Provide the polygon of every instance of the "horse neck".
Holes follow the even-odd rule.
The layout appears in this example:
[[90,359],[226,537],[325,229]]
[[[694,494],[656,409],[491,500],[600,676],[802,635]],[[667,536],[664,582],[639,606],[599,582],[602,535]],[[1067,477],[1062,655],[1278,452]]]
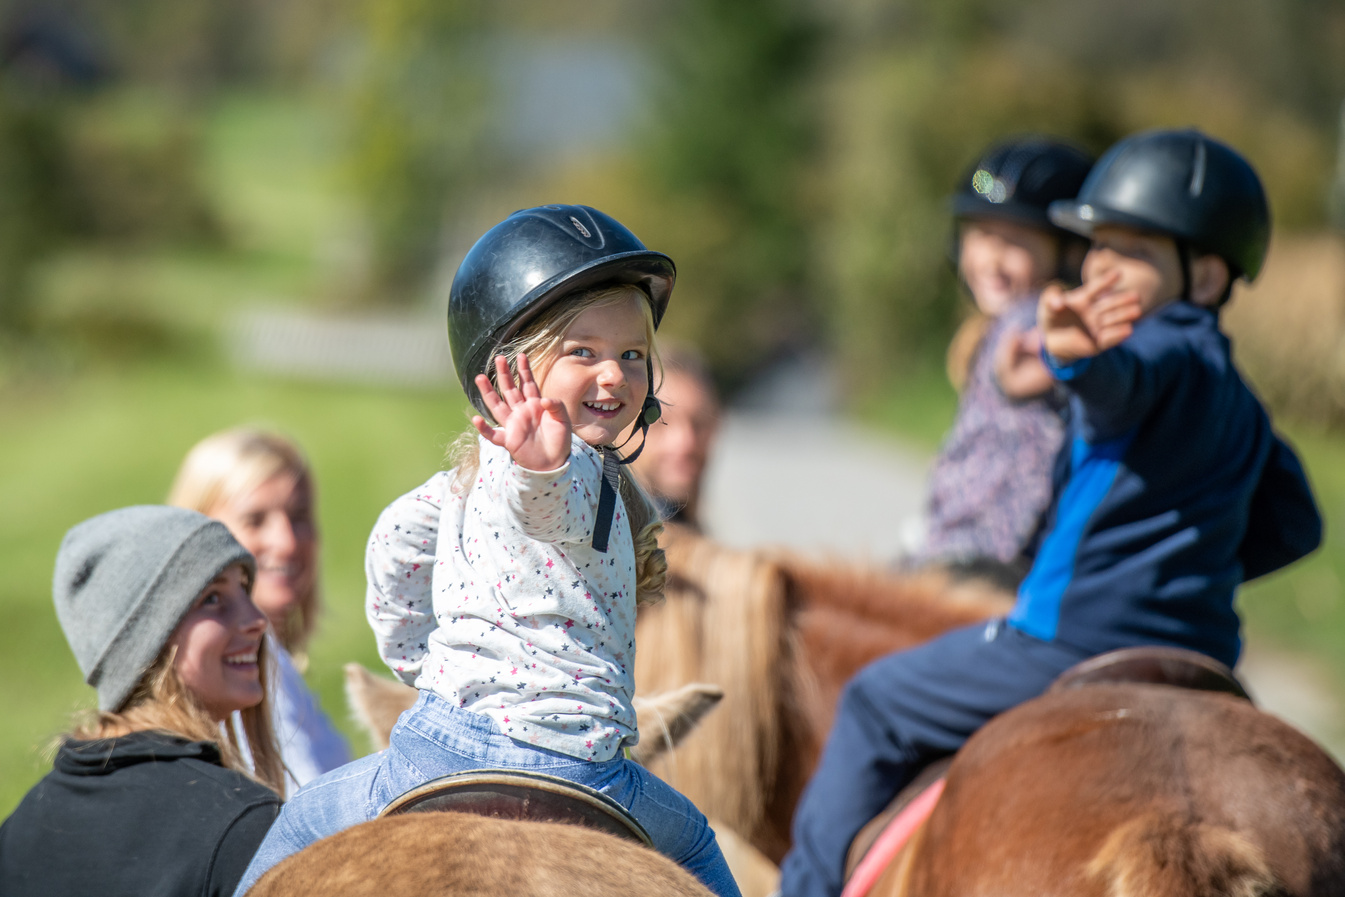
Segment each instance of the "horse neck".
[[[811,704],[798,708],[825,736],[843,685],[862,667],[878,657],[913,646],[943,633],[1008,611],[1012,601],[1008,594],[972,579],[959,581],[938,570],[903,575],[877,568],[780,560],[794,630],[797,634],[798,664],[807,672],[801,681],[802,694]],[[807,675],[813,680],[807,688]]]

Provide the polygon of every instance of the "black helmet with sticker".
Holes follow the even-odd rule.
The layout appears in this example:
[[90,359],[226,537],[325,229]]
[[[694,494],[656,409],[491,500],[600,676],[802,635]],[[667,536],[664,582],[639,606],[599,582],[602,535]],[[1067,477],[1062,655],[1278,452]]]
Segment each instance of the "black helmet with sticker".
[[1048,209],[1053,201],[1074,198],[1084,181],[1093,163],[1091,156],[1076,146],[1057,139],[1035,135],[1028,135],[1007,140],[992,146],[963,176],[951,200],[953,215],[958,219],[982,217],[1001,218],[1051,231],[1058,230],[1048,216]]
[[662,319],[675,281],[675,265],[668,256],[648,249],[631,231],[606,214],[584,205],[546,205],[515,212],[483,235],[467,253],[452,282],[448,312],[449,342],[458,379],[474,406],[489,417],[474,381],[477,375],[485,373],[497,349],[558,300],[578,290],[624,284],[636,285],[648,295],[656,327]]
[[1096,225],[1112,224],[1165,234],[1198,250],[1219,255],[1231,266],[1234,275],[1254,279],[1262,267],[1269,243],[1270,211],[1262,183],[1249,162],[1236,151],[1194,129],[1148,131],[1125,138],[1108,150],[1087,178],[1076,199],[1052,203],[1050,217],[1057,225],[1088,237]]

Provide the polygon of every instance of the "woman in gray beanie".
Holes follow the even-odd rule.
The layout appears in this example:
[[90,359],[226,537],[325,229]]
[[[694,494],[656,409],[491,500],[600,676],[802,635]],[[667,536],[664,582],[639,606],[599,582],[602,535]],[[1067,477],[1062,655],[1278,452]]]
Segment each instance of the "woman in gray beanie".
[[[98,690],[98,710],[61,743],[51,772],[34,787],[0,828],[0,893],[7,895],[230,895],[279,810],[283,770],[271,731],[267,692],[266,619],[249,597],[256,563],[222,524],[188,509],[142,506],[112,511],[79,524],[67,533],[57,557],[53,588],[57,616],[87,682]],[[241,711],[242,734],[227,723],[234,711]],[[239,738],[246,739],[253,769],[243,762]]]

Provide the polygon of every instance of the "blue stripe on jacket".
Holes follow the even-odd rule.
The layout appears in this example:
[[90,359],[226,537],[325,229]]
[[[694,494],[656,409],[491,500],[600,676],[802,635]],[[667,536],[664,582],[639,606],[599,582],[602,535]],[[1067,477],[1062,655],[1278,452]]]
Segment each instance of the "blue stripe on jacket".
[[1236,588],[1246,577],[1264,574],[1313,550],[1321,539],[1321,522],[1310,488],[1292,449],[1277,436],[1262,405],[1238,374],[1215,312],[1177,301],[1149,313],[1122,344],[1073,365],[1045,359],[1070,396],[1070,453],[1061,457],[1069,477],[1059,481],[1045,536],[1008,621],[1025,633],[1091,653],[1140,644],[1169,644],[1195,649],[1232,666],[1240,653],[1239,619],[1232,603]]
[[1123,456],[1134,437],[1134,430],[1095,446],[1076,436],[1071,446],[1071,474],[1059,503],[1062,510],[1054,527],[1044,540],[1031,570],[1020,587],[1019,599],[1008,619],[1010,623],[1030,635],[1049,642],[1056,637],[1062,600],[1067,587],[1073,579],[1075,559],[1088,522],[1111,488],[1117,476]]

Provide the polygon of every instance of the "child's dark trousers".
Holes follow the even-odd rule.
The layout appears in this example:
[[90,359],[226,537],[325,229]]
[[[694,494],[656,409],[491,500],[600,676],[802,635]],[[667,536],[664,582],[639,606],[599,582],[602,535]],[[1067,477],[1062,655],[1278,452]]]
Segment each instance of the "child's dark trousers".
[[995,715],[1042,693],[1062,671],[1087,658],[1088,654],[1056,643],[1043,642],[997,620],[953,631],[923,645],[881,658],[863,668],[845,688],[833,727],[818,768],[803,795],[793,822],[793,846],[782,866],[781,892],[784,897],[835,897],[841,893],[845,855],[852,839],[927,763],[956,751],[972,734]]

